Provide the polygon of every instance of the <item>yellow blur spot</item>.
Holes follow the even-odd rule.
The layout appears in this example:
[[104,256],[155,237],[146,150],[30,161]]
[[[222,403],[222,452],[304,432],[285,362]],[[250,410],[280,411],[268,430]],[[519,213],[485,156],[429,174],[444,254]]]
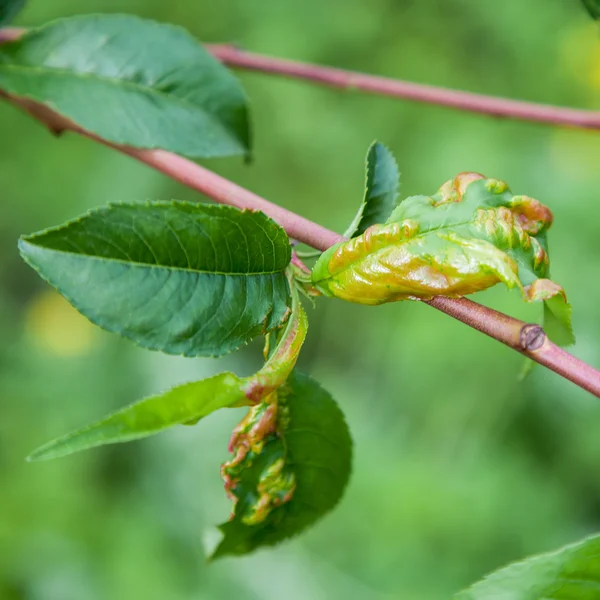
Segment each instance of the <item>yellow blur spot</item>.
[[578,82],[595,91],[600,90],[600,39],[596,22],[590,22],[584,26],[570,29],[562,38],[560,42],[559,55],[561,66]]
[[26,312],[25,321],[26,330],[38,346],[50,353],[62,356],[75,356],[84,354],[90,351],[96,342],[95,327],[54,290],[46,290],[37,295],[29,305]]

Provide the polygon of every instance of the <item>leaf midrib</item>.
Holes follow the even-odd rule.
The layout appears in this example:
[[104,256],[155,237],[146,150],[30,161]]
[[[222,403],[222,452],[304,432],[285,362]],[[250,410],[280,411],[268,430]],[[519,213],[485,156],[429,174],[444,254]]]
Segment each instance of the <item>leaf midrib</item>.
[[113,262],[132,267],[155,269],[163,269],[175,271],[179,271],[197,274],[206,274],[228,276],[243,276],[280,274],[284,272],[285,268],[275,270],[263,271],[232,272],[212,271],[200,269],[193,269],[168,265],[164,265],[141,262],[128,261],[124,259],[114,258],[109,258],[83,253],[70,252],[32,243],[32,242],[26,239],[22,239],[21,243],[40,249],[58,254],[67,255],[80,258],[84,257],[91,260],[109,262]]
[[208,110],[204,107],[185,100],[186,99],[166,93],[151,87],[145,87],[138,83],[128,80],[104,76],[100,76],[95,73],[82,73],[56,68],[51,68],[44,66],[35,66],[16,64],[0,64],[0,70],[17,71],[32,72],[38,75],[43,75],[49,73],[76,79],[80,78],[85,79],[89,79],[119,87],[129,88],[147,95],[154,95],[179,105],[187,109],[192,109],[202,113],[218,123],[218,124],[235,137],[237,137],[236,132],[232,130],[230,126],[219,119],[217,114]]

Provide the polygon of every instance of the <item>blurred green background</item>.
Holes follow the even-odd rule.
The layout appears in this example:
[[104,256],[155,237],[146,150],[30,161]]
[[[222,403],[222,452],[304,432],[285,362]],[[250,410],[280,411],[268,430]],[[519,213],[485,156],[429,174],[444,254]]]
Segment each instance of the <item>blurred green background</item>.
[[[600,529],[600,402],[540,367],[523,384],[516,381],[523,359],[511,351],[426,306],[404,303],[375,309],[322,300],[310,313],[311,329],[300,363],[332,392],[345,411],[355,440],[354,477],[340,506],[309,532],[272,550],[208,565],[203,557],[218,537],[213,525],[226,519],[230,510],[218,476],[231,428],[242,416],[239,410],[222,411],[195,427],[180,428],[145,441],[99,449],[54,462],[27,464],[23,459],[35,446],[145,395],[225,369],[250,374],[261,358],[258,344],[220,361],[182,359],[142,350],[92,327],[36,276],[17,256],[17,236],[57,224],[103,202],[171,198],[202,200],[199,195],[126,158],[72,134],[58,140],[11,106],[0,107],[0,600],[27,600],[356,599],[440,600],[505,563],[576,540]],[[396,154],[402,173],[402,194],[432,193],[447,179],[466,169],[508,181],[514,191],[542,199],[556,214],[551,237],[554,279],[565,287],[573,304],[578,357],[600,365],[600,170],[600,134],[508,121],[394,100],[340,92],[261,74],[240,73],[253,103],[256,145],[254,165],[235,159],[210,162],[211,167],[264,196],[338,231],[345,229],[362,195],[364,154],[373,138],[385,142]],[[576,0],[368,0],[222,0],[218,3],[187,0],[31,0],[16,24],[27,26],[82,12],[127,12],[183,25],[204,42],[232,41],[254,51],[508,97],[591,108],[600,107],[600,34]],[[514,295],[497,288],[476,298],[517,316],[535,318]]]

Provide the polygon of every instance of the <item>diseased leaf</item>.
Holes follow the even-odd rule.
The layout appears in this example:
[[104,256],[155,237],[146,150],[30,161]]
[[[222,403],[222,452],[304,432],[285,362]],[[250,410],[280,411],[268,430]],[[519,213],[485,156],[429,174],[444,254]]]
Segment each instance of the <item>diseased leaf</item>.
[[[385,224],[371,226],[359,237],[335,245],[320,256],[312,271],[312,282],[323,294],[358,303],[374,305],[392,301],[410,299],[427,299],[437,295],[457,297],[483,290],[501,282],[520,289],[526,301],[548,300],[548,292],[554,298],[559,294],[564,295],[562,288],[547,279],[549,267],[546,239],[546,233],[552,222],[552,215],[549,209],[538,201],[526,196],[514,196],[503,182],[474,173],[462,173],[442,186],[434,196],[410,196],[398,206]],[[531,290],[544,290],[543,294],[525,292],[526,287]],[[563,313],[563,326],[569,326]],[[540,285],[541,280],[549,285]]]
[[363,201],[353,221],[343,236],[352,238],[362,234],[370,226],[385,222],[395,208],[398,194],[400,174],[395,159],[387,147],[378,142],[374,142],[368,150],[366,161],[366,172],[365,193]]
[[269,359],[260,371],[246,378],[240,378],[232,373],[222,373],[211,378],[178,386],[163,394],[144,399],[120,410],[100,421],[45,444],[30,455],[29,460],[45,460],[64,456],[100,445],[130,441],[149,436],[176,425],[193,424],[219,408],[244,406],[258,403],[284,383],[294,367],[306,335],[307,327],[307,318],[295,291],[294,296],[294,309]]
[[582,541],[565,547],[556,551],[529,558],[521,562],[515,563],[490,575],[470,588],[455,595],[454,600],[548,600],[554,598],[564,600],[595,600],[600,598],[600,536],[593,536]]
[[234,350],[255,337],[280,327],[289,316],[291,297],[285,270],[292,256],[286,233],[261,212],[241,211],[232,207],[175,202],[152,202],[144,204],[120,204],[94,210],[65,225],[21,238],[19,246],[22,256],[45,279],[55,287],[83,314],[100,327],[122,335],[147,348],[188,356],[218,356]]
[[581,0],[592,18],[600,20],[600,0]]
[[23,9],[26,3],[26,0],[0,0],[0,26],[4,25],[8,23],[13,20],[16,15]]
[[160,148],[195,158],[224,156],[247,153],[250,147],[247,97],[237,79],[182,28],[124,15],[85,15],[55,21],[28,32],[18,40],[0,46],[0,89],[14,96],[26,98],[44,104],[88,130],[112,142],[142,148]]
[[553,342],[561,346],[567,346],[575,343],[575,339],[571,322],[571,307],[567,300],[563,288],[548,279],[538,279],[525,289],[529,300],[534,301],[539,300],[543,301],[543,326],[546,333]]
[[220,408],[243,405],[249,403],[242,388],[243,380],[232,373],[222,373],[208,379],[185,384],[174,388],[165,393],[144,399],[122,409],[102,420],[50,442],[33,452],[27,459],[31,461],[52,459],[68,455],[83,450],[110,443],[125,442],[149,436],[175,425],[196,421]]
[[222,469],[226,490],[235,503],[232,519],[220,526],[223,538],[211,558],[244,554],[263,546],[270,546],[298,533],[313,523],[334,507],[340,499],[346,486],[351,468],[352,441],[342,413],[330,395],[306,374],[294,373],[285,385],[261,403],[253,407],[234,432],[229,447],[235,456]]

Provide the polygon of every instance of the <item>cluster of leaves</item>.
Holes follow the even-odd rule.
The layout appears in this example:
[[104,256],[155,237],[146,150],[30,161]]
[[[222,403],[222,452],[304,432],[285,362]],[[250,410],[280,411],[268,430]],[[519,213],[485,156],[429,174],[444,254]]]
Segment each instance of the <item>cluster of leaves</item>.
[[476,173],[462,173],[447,182],[432,196],[410,196],[393,209],[391,199],[396,195],[395,164],[391,155],[379,151],[376,144],[368,155],[367,185],[380,184],[376,194],[377,218],[374,225],[372,215],[363,211],[351,240],[336,244],[322,254],[312,271],[312,282],[322,294],[361,304],[374,305],[405,299],[428,299],[436,295],[464,296],[503,282],[509,288],[517,287],[526,301],[544,301],[544,324],[555,341],[563,346],[574,342],[570,319],[571,311],[562,288],[550,280],[546,233],[552,223],[552,214],[548,208],[533,198],[513,195],[505,183]]
[[[146,348],[187,356],[219,356],[237,349],[257,336],[265,336],[265,364],[256,374],[241,378],[231,372],[185,384],[135,403],[91,425],[44,445],[31,455],[32,460],[54,458],[96,446],[142,438],[176,425],[192,425],[219,408],[248,406],[248,413],[234,431],[229,446],[233,457],[221,467],[226,490],[235,505],[230,519],[220,527],[223,537],[213,556],[245,553],[295,535],[331,509],[342,496],[351,468],[352,443],[343,415],[331,396],[309,377],[294,370],[308,328],[299,292],[324,294],[366,304],[441,294],[458,295],[474,292],[501,281],[522,290],[526,300],[544,300],[563,331],[570,331],[563,290],[549,281],[545,234],[552,220],[549,210],[535,200],[513,196],[504,183],[465,173],[444,185],[436,195],[411,197],[396,207],[399,175],[393,156],[378,142],[368,150],[365,198],[347,233],[352,239],[331,249],[318,260],[309,279],[293,262],[288,234],[264,214],[235,208],[173,201],[108,205],[63,225],[21,238],[19,246],[24,259],[91,321]],[[7,97],[41,104],[108,141],[140,148],[161,148],[194,158],[251,153],[251,140],[247,99],[238,81],[183,30],[128,16],[87,16],[61,20],[28,32],[20,40],[0,46],[0,89]],[[459,600],[507,597],[516,600],[550,597],[560,591],[563,598],[583,598],[582,590],[599,590],[598,537],[503,570],[457,596]],[[20,2],[2,2],[0,17],[8,16]],[[138,50],[145,40],[153,40],[142,57]]]

